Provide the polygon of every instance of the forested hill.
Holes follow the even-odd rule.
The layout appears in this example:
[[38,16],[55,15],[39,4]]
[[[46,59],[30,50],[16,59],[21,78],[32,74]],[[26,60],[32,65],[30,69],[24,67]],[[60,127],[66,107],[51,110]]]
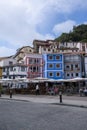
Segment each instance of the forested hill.
[[83,25],[75,26],[74,26],[72,31],[68,33],[62,33],[62,35],[55,39],[55,41],[62,42],[87,42],[87,25],[81,24]]

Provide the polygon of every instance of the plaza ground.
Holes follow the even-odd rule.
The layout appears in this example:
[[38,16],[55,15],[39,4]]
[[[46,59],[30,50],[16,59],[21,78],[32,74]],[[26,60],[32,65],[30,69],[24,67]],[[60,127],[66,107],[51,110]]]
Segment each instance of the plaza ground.
[[50,103],[60,105],[66,105],[70,106],[85,107],[86,109],[87,105],[87,97],[85,96],[80,97],[79,95],[71,95],[73,96],[62,95],[62,103],[60,103],[60,96],[58,95],[54,96],[48,95],[20,95],[16,94],[12,95],[12,98],[10,98],[10,95],[7,95],[3,94],[0,99],[14,100],[23,101],[31,102],[38,103],[44,103],[49,104]]

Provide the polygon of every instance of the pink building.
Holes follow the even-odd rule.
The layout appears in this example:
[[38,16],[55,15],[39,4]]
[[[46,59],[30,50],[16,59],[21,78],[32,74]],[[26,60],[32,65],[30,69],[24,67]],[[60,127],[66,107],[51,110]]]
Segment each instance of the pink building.
[[37,54],[33,53],[35,54],[29,54],[24,57],[24,61],[27,66],[27,77],[30,78],[43,77],[43,71],[42,67],[43,65],[42,55],[38,54]]

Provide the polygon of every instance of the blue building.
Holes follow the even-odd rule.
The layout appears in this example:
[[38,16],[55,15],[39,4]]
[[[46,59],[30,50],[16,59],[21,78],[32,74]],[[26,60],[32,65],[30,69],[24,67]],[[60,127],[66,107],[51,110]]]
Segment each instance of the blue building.
[[63,54],[56,54],[52,53],[54,54],[43,54],[44,65],[43,68],[43,77],[47,78],[56,79],[63,79],[64,77],[64,71],[63,67],[64,69],[63,64]]

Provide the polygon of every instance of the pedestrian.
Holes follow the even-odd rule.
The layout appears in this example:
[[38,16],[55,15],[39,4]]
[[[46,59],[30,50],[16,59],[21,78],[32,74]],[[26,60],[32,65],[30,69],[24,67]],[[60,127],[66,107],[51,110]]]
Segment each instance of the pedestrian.
[[56,87],[54,88],[55,94],[56,96],[58,93],[58,87]]
[[37,83],[36,88],[36,95],[39,95],[40,94],[39,89],[39,85]]
[[12,98],[12,90],[10,88],[10,98]]
[[87,96],[87,88],[85,88],[84,91],[84,95]]
[[81,88],[80,87],[79,92],[80,96],[83,96],[83,89]]

